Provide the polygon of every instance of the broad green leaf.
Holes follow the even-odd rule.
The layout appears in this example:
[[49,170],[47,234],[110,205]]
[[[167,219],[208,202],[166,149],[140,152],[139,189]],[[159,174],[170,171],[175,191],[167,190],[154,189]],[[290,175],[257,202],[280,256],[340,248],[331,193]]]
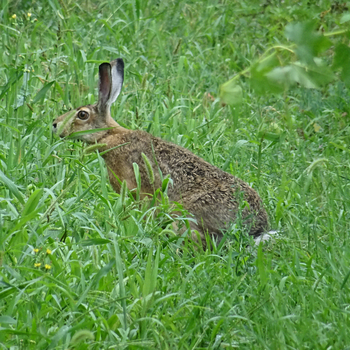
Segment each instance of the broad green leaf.
[[257,94],[263,94],[269,92],[275,93],[279,93],[284,91],[284,85],[273,80],[268,78],[267,74],[277,67],[280,67],[280,62],[277,57],[275,53],[268,57],[255,63],[251,68],[250,84]]
[[266,139],[266,140],[274,142],[278,142],[280,140],[281,136],[281,134],[270,132],[260,131],[258,134],[258,138],[262,139]]
[[267,74],[267,78],[275,83],[288,88],[297,84],[307,88],[318,88],[322,85],[328,83],[334,79],[334,75],[330,69],[326,67],[308,66],[304,66],[300,64],[296,63],[284,67],[280,67],[276,68]]
[[148,256],[144,282],[143,289],[143,296],[145,297],[150,294],[154,292],[156,285],[158,273],[158,269],[159,259],[160,249],[158,245],[156,256],[153,264],[152,265],[153,247],[150,248]]
[[171,187],[172,185],[173,187],[173,180],[169,177],[165,177],[162,182],[162,192],[168,191],[167,190],[170,184]]
[[311,65],[315,64],[314,63],[314,58],[320,53],[329,48],[332,44],[330,40],[326,37],[316,32],[316,21],[305,21],[307,22],[291,23],[286,26],[285,33],[286,37],[297,44],[296,52],[301,62]]
[[350,21],[350,13],[346,13],[341,17],[340,22],[342,24]]
[[12,294],[18,292],[18,289],[15,287],[10,287],[12,288],[1,289],[0,294],[0,299],[3,299]]
[[350,47],[342,43],[341,43],[336,46],[335,51],[335,55],[333,65],[333,69],[341,69],[341,75],[340,75],[343,82],[348,86],[350,86]]
[[315,85],[319,87],[327,84],[331,82],[335,79],[335,76],[331,68],[325,65],[321,61],[321,60],[315,58],[315,60],[319,65],[315,65],[304,67],[306,66],[299,66],[300,71],[302,69],[304,74],[308,76],[310,80],[314,82]]
[[[56,89],[59,93],[63,101],[65,99],[65,95],[62,88],[61,87],[57,81],[55,83],[55,87]],[[66,101],[65,102],[66,104]]]
[[0,316],[0,324],[16,324],[17,322],[16,320],[9,316],[5,315],[4,316]]
[[0,181],[2,181],[10,191],[13,195],[14,194],[21,204],[24,204],[24,201],[23,194],[19,191],[17,186],[0,170]]
[[0,122],[0,126],[2,126],[10,129],[14,131],[19,134],[22,132],[18,131],[20,130],[11,125],[3,123]]
[[35,210],[40,199],[43,193],[43,190],[41,189],[36,189],[31,195],[27,201],[22,212],[22,216],[25,216],[31,213]]
[[286,89],[295,84],[298,83],[303,86],[309,88],[317,88],[317,86],[304,72],[304,71],[293,65],[287,65],[289,66],[275,68],[275,69],[267,74],[268,79],[282,86]]
[[137,184],[136,195],[136,199],[137,201],[140,200],[141,182],[141,177],[138,164],[137,163],[133,163],[133,168],[135,176],[136,184]]
[[81,245],[86,247],[87,246],[98,245],[109,244],[111,241],[107,239],[97,238],[93,238],[95,239],[89,239],[81,241],[80,242]]
[[257,264],[258,271],[260,276],[261,285],[263,286],[266,284],[267,280],[267,276],[266,269],[264,263],[264,255],[262,247],[263,245],[264,244],[260,243],[258,249],[257,260],[256,264]]
[[36,217],[38,214],[38,210],[34,210],[27,215],[26,216],[22,216],[20,220],[18,220],[16,224],[11,230],[11,232],[14,232],[22,227],[29,221]]
[[230,105],[236,105],[241,103],[242,101],[242,88],[238,85],[237,85],[236,81],[231,80],[221,85],[220,90],[220,98],[221,102]]
[[47,83],[36,95],[33,100],[33,104],[34,104],[45,97],[46,94],[51,87],[55,82],[56,81],[52,81],[52,82]]

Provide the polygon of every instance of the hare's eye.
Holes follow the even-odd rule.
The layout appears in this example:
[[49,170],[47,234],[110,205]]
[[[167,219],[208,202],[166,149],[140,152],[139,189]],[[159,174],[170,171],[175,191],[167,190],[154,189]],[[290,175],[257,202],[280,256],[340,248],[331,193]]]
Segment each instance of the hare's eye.
[[89,113],[85,111],[79,111],[77,116],[78,116],[79,119],[83,120],[87,120],[89,117]]

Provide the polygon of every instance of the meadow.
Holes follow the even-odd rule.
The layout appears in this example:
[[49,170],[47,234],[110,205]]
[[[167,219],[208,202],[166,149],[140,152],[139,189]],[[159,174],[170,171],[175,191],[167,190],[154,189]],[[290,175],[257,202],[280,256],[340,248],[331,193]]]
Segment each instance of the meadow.
[[[349,91],[341,81],[335,81],[319,89],[307,89],[300,86],[280,94],[258,94],[243,76],[238,82],[242,89],[242,104],[225,106],[218,97],[221,85],[256,61],[270,46],[286,44],[285,27],[290,23],[314,19],[320,32],[338,30],[342,16],[349,11],[346,3],[323,0],[314,1],[178,0],[73,1],[69,0],[3,0],[0,7],[0,349],[350,349],[350,249],[347,239],[350,217],[350,124]],[[131,129],[141,129],[187,148],[211,163],[243,179],[258,191],[269,214],[271,228],[280,231],[275,240],[257,247],[237,222],[225,243],[205,251],[194,247],[186,237],[178,237],[172,230],[171,205],[164,194],[156,207],[137,200],[126,189],[120,194],[114,193],[107,179],[107,171],[99,152],[86,152],[82,142],[59,139],[52,134],[52,120],[72,108],[97,101],[98,64],[119,57],[125,60],[125,77],[123,90],[112,110],[113,116],[121,125]],[[186,212],[178,220],[185,221]]]

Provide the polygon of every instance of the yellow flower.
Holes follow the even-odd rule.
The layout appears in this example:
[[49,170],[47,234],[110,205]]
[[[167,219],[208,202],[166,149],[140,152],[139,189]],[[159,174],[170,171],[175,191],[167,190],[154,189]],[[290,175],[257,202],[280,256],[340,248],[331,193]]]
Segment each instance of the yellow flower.
[[315,131],[315,132],[319,132],[321,128],[322,127],[318,124],[316,123],[315,122],[313,126]]
[[39,251],[38,247],[37,249],[36,247],[34,250],[34,253],[38,253]]
[[45,269],[49,270],[50,268],[51,270],[51,266],[47,264],[45,264]]
[[41,263],[36,263],[35,262],[34,267],[40,267],[41,265]]
[[33,15],[31,13],[27,13],[27,16],[30,17]]
[[46,252],[49,256],[52,252],[50,249],[47,249]]
[[16,19],[17,15],[16,17],[16,14],[13,14],[12,17],[12,19]]

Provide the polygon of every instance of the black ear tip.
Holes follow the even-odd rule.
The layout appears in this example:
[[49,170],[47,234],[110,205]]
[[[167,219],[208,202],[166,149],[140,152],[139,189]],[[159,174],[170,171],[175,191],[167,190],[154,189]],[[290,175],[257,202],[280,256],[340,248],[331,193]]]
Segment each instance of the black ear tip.
[[116,59],[117,65],[117,66],[121,66],[119,67],[124,68],[124,62],[122,58],[118,58]]
[[122,58],[118,58],[116,59],[118,66],[119,64],[122,65],[124,68],[124,62]]
[[103,69],[107,68],[105,67],[110,67],[110,63],[105,62],[99,65],[99,67],[100,70]]

